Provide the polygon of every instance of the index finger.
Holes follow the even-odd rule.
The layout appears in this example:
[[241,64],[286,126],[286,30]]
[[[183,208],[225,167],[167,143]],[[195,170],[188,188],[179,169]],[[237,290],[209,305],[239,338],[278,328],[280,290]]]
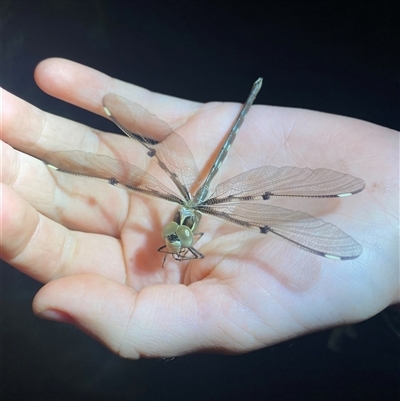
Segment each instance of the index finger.
[[191,116],[201,105],[200,103],[186,100],[153,92],[138,86],[118,80],[96,70],[78,63],[66,59],[56,58],[50,58],[39,63],[34,74],[36,82],[42,90],[52,96],[100,115],[104,116],[104,111],[102,105],[102,99],[109,92],[113,92],[139,104],[171,125],[181,122]]

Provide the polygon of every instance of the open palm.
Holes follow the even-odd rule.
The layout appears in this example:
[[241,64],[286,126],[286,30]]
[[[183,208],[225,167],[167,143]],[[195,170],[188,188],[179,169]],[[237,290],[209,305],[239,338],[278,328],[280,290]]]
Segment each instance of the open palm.
[[[28,275],[46,283],[34,299],[34,311],[44,317],[72,322],[104,343],[115,352],[127,357],[152,356],[171,356],[203,349],[231,352],[244,352],[329,326],[362,320],[399,301],[398,220],[398,133],[363,121],[303,110],[261,106],[253,106],[216,180],[221,182],[242,172],[265,165],[328,168],[365,179],[367,188],[358,195],[344,199],[302,200],[284,200],[274,204],[296,210],[300,210],[334,223],[363,245],[364,253],[356,260],[334,261],[311,254],[278,240],[235,228],[208,217],[202,219],[200,229],[206,233],[196,246],[205,255],[205,259],[179,263],[170,256],[162,269],[164,255],[155,251],[164,243],[159,232],[174,215],[176,206],[127,192],[103,182],[50,171],[40,160],[47,151],[76,150],[108,155],[142,167],[147,157],[142,146],[127,138],[97,131],[77,123],[41,111],[2,90],[2,258]],[[195,157],[201,177],[205,176],[226,134],[240,109],[240,104],[215,103],[201,104],[154,93],[116,80],[89,68],[66,60],[50,59],[41,63],[34,72],[37,83],[46,93],[104,116],[101,100],[106,93],[113,92],[141,105],[171,125],[185,140]],[[163,181],[163,172],[151,167],[149,173]]]

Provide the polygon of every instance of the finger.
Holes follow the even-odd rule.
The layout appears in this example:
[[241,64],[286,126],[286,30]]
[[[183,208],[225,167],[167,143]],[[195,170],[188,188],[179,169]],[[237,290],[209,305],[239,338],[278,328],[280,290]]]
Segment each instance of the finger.
[[1,133],[2,139],[16,149],[35,156],[41,158],[46,151],[53,150],[63,150],[80,149],[88,151],[95,151],[100,148],[98,134],[88,127],[43,111],[2,89],[0,93],[2,100],[2,122]]
[[234,336],[237,329],[232,322],[232,331],[227,336],[222,327],[225,323],[220,315],[218,323],[212,322],[215,310],[210,305],[202,310],[196,293],[192,292],[191,288],[183,285],[160,285],[147,287],[137,292],[126,286],[111,281],[96,275],[81,275],[53,281],[40,290],[33,301],[33,311],[41,317],[75,323],[80,328],[103,343],[114,352],[121,356],[136,359],[140,357],[167,357],[179,355],[201,349],[234,349],[235,345],[244,349],[245,345],[229,344],[230,335]]
[[140,144],[128,138],[118,135],[112,135],[99,132],[79,123],[44,112],[39,109],[2,89],[0,95],[2,99],[2,118],[1,135],[2,139],[16,149],[42,159],[47,151],[70,150],[78,150],[106,155],[133,162],[144,168],[148,160]]
[[16,150],[1,141],[0,148],[2,156],[1,182],[9,186],[39,212],[71,229],[89,232],[118,236],[126,220],[129,206],[129,196],[127,192],[99,180],[91,180],[87,178],[62,173],[54,172],[39,160]]
[[83,108],[103,116],[102,99],[107,92],[113,92],[130,100],[141,105],[171,125],[186,119],[197,110],[200,104],[198,103],[152,92],[141,87],[118,80],[96,70],[78,63],[69,60],[58,58],[51,58],[41,62],[37,67],[35,71],[35,79],[39,87],[47,93],[55,97]]
[[[14,148],[43,160],[47,151],[64,150],[79,150],[111,156],[118,159],[130,161],[133,157],[136,164],[145,169],[148,157],[139,143],[123,136],[101,133],[81,124],[44,112],[19,98],[1,89],[2,103],[2,118],[1,135],[2,139]],[[61,180],[73,182],[76,186],[83,180],[70,177],[63,177],[57,175]],[[95,188],[88,194],[88,189],[83,188],[87,195],[85,198],[96,196],[96,184],[92,184]],[[43,165],[41,170],[46,176],[40,175],[41,179],[48,178],[48,172],[43,170]],[[14,160],[10,160],[6,168],[13,169]],[[39,175],[34,177],[38,185],[47,184],[38,180]],[[112,194],[106,190],[103,196]],[[49,209],[40,209],[41,213]],[[30,201],[34,200],[25,198]],[[57,216],[47,215],[51,217]]]
[[0,249],[3,260],[39,281],[44,282],[63,276],[85,272],[95,272],[117,280],[124,280],[125,274],[120,245],[117,239],[100,235],[72,232],[42,215],[6,185],[1,184],[1,209],[2,235],[0,239]]

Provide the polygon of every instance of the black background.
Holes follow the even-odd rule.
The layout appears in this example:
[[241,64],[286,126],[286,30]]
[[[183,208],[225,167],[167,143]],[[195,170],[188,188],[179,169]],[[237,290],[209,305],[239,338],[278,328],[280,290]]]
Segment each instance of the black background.
[[[264,77],[263,89],[257,99],[257,103],[313,109],[358,118],[399,130],[399,2],[378,1],[325,2],[303,1],[268,2],[246,1],[240,3],[193,1],[42,1],[2,0],[2,70],[1,83],[4,88],[44,110],[100,128],[107,124],[104,119],[52,98],[40,91],[33,81],[33,71],[38,62],[49,57],[65,57],[97,69],[111,75],[155,91],[198,101],[243,101],[253,81],[260,76]],[[122,360],[71,326],[40,320],[31,312],[31,299],[41,286],[2,262],[2,400],[184,400],[394,400],[399,398],[399,339],[390,327],[395,321],[389,310],[354,326],[314,334],[242,356],[194,355],[168,360]]]

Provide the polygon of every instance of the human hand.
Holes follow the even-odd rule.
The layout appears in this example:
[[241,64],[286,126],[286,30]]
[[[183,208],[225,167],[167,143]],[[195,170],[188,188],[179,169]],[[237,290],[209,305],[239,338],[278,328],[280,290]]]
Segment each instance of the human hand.
[[[277,205],[307,212],[336,224],[363,245],[365,251],[358,259],[338,262],[313,255],[275,239],[236,229],[204,216],[200,227],[205,233],[199,248],[205,259],[179,263],[169,258],[162,269],[163,254],[155,252],[162,244],[160,233],[164,224],[170,221],[176,207],[161,201],[147,199],[95,180],[51,172],[40,159],[47,151],[76,149],[108,155],[139,165],[145,152],[130,139],[101,132],[44,112],[2,90],[2,235],[1,244],[2,258],[26,274],[46,284],[36,295],[33,305],[34,312],[44,317],[71,322],[98,339],[115,352],[126,357],[166,357],[201,350],[237,353],[259,348],[326,327],[362,320],[399,301],[398,218],[397,204],[398,198],[398,133],[363,121],[304,110],[262,106],[253,106],[218,176],[221,182],[241,172],[265,165],[329,168],[366,180],[366,189],[357,196],[341,199],[279,201]],[[217,103],[201,104],[154,93],[116,80],[89,68],[66,60],[50,59],[40,63],[35,72],[36,83],[48,94],[104,116],[101,99],[108,92],[114,92],[142,105],[175,128],[188,144],[202,173],[207,170],[240,108],[239,104]]]

